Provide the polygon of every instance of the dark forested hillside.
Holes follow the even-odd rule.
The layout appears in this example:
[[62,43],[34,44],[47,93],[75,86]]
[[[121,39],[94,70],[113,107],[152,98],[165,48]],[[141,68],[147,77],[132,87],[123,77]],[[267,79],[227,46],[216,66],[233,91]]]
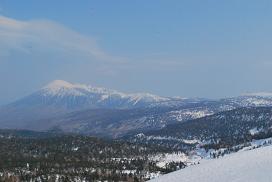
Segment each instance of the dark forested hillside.
[[[36,132],[26,131],[2,130],[0,133],[0,181],[51,181],[74,181],[78,180],[83,181],[96,181],[100,180],[117,181],[141,181],[149,179],[151,174],[171,172],[177,168],[161,168],[155,165],[156,163],[148,158],[149,156],[169,152],[172,150],[153,146],[138,145],[119,141],[111,141],[103,140],[91,137],[75,135],[66,135],[50,133],[49,134]],[[183,164],[179,163],[172,166],[182,165]]]
[[147,144],[155,143],[170,147],[176,147],[179,145],[183,148],[187,140],[187,146],[190,141],[195,141],[195,143],[219,143],[222,145],[235,145],[249,141],[255,138],[261,137],[265,138],[270,136],[272,131],[272,107],[257,107],[255,108],[239,108],[234,110],[217,113],[217,114],[189,121],[182,123],[169,125],[164,128],[160,130],[152,131],[139,135],[137,135],[131,138],[133,141],[137,141],[143,143],[149,143]]

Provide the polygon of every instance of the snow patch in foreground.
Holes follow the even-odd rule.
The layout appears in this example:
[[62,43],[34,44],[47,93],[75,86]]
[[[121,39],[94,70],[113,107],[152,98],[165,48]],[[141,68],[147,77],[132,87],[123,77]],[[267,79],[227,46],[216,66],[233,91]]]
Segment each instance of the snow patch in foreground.
[[200,165],[194,165],[178,171],[164,175],[158,178],[150,181],[157,182],[164,182],[168,181],[175,182],[191,182],[195,181],[200,182],[246,182],[268,182],[272,181],[272,172],[271,174],[272,166],[272,146],[264,147],[252,150],[239,152],[226,156],[222,158],[210,160],[202,160]]

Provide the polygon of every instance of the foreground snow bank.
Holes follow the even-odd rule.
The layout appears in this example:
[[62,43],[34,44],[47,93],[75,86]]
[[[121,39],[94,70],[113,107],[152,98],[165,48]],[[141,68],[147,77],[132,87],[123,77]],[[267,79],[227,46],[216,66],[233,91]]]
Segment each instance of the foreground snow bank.
[[202,182],[246,182],[272,182],[272,146],[268,146],[252,150],[239,152],[226,156],[222,158],[210,160],[202,160],[201,164],[192,166],[175,172],[164,175],[156,179],[150,181],[154,182],[165,182],[169,181],[174,182],[195,182],[193,181]]

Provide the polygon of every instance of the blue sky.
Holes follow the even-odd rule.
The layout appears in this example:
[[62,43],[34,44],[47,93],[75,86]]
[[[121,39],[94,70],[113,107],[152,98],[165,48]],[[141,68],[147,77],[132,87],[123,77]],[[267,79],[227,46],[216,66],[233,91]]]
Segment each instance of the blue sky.
[[195,0],[191,1],[173,0],[168,1],[148,0],[131,1],[119,0],[115,1],[93,0],[80,1],[52,0],[42,1],[32,0],[0,0],[0,104],[4,104],[26,95],[36,90],[52,80],[58,79],[107,87],[127,92],[149,92],[164,96],[203,97],[214,98],[233,96],[247,92],[272,91],[271,79],[272,75],[272,53],[271,48],[272,36],[272,1],[230,0],[217,1],[213,0]]

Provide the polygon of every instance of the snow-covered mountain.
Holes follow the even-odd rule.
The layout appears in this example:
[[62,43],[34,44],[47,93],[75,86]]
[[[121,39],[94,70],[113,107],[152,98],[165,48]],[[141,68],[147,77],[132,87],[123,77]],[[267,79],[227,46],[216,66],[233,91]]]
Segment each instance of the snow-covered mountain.
[[[118,110],[132,109],[162,107],[171,107],[193,103],[200,101],[202,99],[188,99],[178,98],[162,97],[147,93],[125,93],[114,90],[86,85],[80,84],[74,84],[61,80],[55,80],[32,94],[0,108],[0,128],[7,128],[30,129],[48,129],[51,125],[47,122],[53,118],[58,118],[57,123],[64,118],[67,118],[67,113],[78,111],[78,115],[82,115],[81,111],[88,110],[92,113],[97,112],[90,110],[95,109],[105,110],[105,112],[98,112],[98,115],[102,116],[103,121],[101,121],[101,125],[108,123],[108,119],[113,117],[110,114],[122,112]],[[93,114],[91,119],[89,114],[84,114],[86,117],[81,120],[77,120],[78,125],[85,124],[92,125],[94,124],[89,122],[96,120]],[[109,112],[106,109],[117,109],[117,111]],[[118,121],[125,119],[118,116]],[[82,128],[84,129],[90,128],[88,127]],[[149,113],[143,112],[143,113],[147,114]],[[122,113],[121,116],[125,116]]]
[[257,94],[249,94],[237,97],[216,100],[193,98],[169,97],[163,97],[147,93],[125,93],[114,90],[82,84],[74,84],[61,80],[55,80],[32,94],[8,105],[10,106],[19,108],[32,107],[30,108],[45,107],[60,110],[78,110],[98,108],[126,109],[148,107],[175,107],[186,106],[190,104],[211,104],[215,103],[220,109],[218,110],[228,110],[240,107],[272,106],[272,94],[267,93]]
[[130,94],[124,93],[114,90],[86,85],[80,84],[72,84],[68,82],[61,80],[55,80],[36,92],[12,104],[17,106],[24,105],[32,105],[39,106],[43,105],[55,107],[59,107],[64,109],[75,110],[79,110],[87,108],[129,108],[144,107],[152,104],[161,102],[170,101],[170,98],[162,97],[147,93],[140,93]]
[[268,182],[272,180],[271,165],[272,167],[272,145],[252,150],[239,152],[226,156],[222,158],[210,160],[203,160],[197,165],[193,165],[184,169],[171,173],[164,175],[149,182],[164,182],[168,181],[175,182],[194,182],[232,182]]
[[269,93],[263,94],[249,94],[237,97],[216,100],[193,98],[163,97],[147,93],[125,93],[109,89],[80,84],[74,84],[61,80],[55,80],[32,94],[8,105],[0,108],[0,128],[34,129],[45,130],[53,127],[57,127],[65,131],[97,135],[120,136],[129,133],[136,133],[141,131],[156,130],[163,128],[171,124],[182,123],[191,120],[215,114],[220,112],[242,107],[249,107],[272,106],[272,98]]

